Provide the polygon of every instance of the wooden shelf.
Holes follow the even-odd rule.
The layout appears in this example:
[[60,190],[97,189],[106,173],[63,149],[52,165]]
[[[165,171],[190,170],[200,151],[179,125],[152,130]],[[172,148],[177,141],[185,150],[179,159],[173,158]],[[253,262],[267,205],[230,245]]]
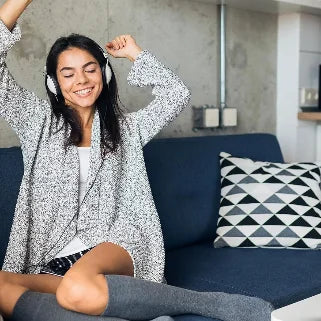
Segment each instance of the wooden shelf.
[[302,120],[317,121],[321,121],[321,112],[299,112],[298,115],[298,119]]

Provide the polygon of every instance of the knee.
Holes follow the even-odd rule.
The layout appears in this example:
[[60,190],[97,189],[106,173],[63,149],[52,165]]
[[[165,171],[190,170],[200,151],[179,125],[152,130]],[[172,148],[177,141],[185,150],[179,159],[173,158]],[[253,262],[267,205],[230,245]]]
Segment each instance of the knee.
[[56,290],[56,298],[58,303],[63,307],[70,310],[74,310],[75,311],[80,304],[83,299],[84,293],[83,285],[79,279],[74,275],[68,275],[66,274],[63,278]]
[[[56,292],[56,297],[58,304],[69,310],[92,315],[100,315],[103,313],[108,302],[108,289],[106,293],[107,286],[106,281],[103,275],[96,275],[91,277],[85,276],[79,273],[68,273],[72,271],[68,271],[59,285]],[[102,284],[104,280],[105,284]]]

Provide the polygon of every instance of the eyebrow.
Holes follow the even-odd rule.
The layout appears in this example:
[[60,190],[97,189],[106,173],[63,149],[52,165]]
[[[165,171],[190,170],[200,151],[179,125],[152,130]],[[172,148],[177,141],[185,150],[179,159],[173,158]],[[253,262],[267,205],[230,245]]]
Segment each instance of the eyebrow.
[[[82,66],[82,68],[84,68],[91,64],[97,64],[96,62],[92,61],[91,61],[87,63]],[[61,72],[64,70],[72,70],[76,68],[70,67],[62,67],[64,68],[60,69],[60,73]]]

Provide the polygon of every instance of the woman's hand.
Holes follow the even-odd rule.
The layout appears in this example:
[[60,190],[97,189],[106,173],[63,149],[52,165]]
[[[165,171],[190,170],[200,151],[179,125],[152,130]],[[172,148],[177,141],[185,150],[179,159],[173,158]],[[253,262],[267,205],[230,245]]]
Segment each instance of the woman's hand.
[[131,35],[120,35],[113,40],[107,43],[105,47],[108,53],[117,58],[127,58],[131,61],[135,60],[137,56],[142,50],[136,43],[134,39]]

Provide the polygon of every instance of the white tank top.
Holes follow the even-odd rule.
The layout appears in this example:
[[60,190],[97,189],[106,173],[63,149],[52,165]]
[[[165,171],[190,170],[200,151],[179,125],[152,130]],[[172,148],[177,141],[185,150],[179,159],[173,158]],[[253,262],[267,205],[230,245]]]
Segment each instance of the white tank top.
[[[80,163],[80,178],[79,185],[80,183],[79,194],[79,204],[80,204],[84,196],[87,178],[88,175],[89,163],[90,147],[77,147],[79,155]],[[54,258],[70,255],[86,249],[90,248],[80,240],[76,235]]]

